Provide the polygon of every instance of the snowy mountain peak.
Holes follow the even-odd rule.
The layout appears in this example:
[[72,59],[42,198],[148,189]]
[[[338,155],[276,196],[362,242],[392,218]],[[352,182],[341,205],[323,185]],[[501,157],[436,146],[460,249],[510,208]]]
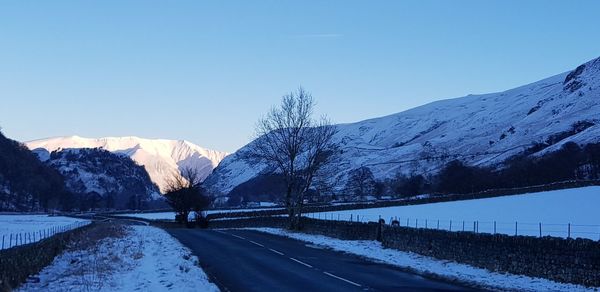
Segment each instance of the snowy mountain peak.
[[49,153],[56,150],[76,148],[101,148],[115,153],[129,156],[139,164],[144,166],[153,181],[164,192],[168,179],[172,176],[180,173],[182,169],[190,167],[198,170],[202,179],[206,178],[219,163],[228,153],[203,148],[188,141],[182,140],[150,139],[146,139],[133,136],[96,138],[85,138],[77,136],[67,136],[44,139],[26,142],[27,147],[37,153],[41,160],[46,160]]

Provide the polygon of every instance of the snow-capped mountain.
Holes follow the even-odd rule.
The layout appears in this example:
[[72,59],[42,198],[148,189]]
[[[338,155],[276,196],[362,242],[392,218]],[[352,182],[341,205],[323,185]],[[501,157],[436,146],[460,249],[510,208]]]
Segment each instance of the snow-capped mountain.
[[101,148],[114,153],[126,155],[145,168],[153,182],[164,192],[168,179],[174,175],[179,174],[182,169],[189,167],[197,169],[202,179],[206,178],[219,163],[229,153],[206,149],[184,140],[146,139],[135,137],[111,137],[94,139],[75,136],[44,139],[26,142],[27,147],[37,153],[41,160],[47,160],[50,152],[61,149],[82,148]]
[[[438,101],[399,113],[355,123],[337,125],[338,132],[333,140],[340,150],[331,167],[329,181],[344,185],[349,172],[362,166],[367,166],[378,180],[392,177],[399,173],[410,174],[433,174],[450,159],[458,158],[472,165],[496,165],[513,155],[525,152],[530,155],[537,155],[556,150],[565,143],[571,141],[582,144],[600,141],[600,57],[582,65],[573,70],[530,84],[502,92],[470,96]],[[247,145],[223,160],[214,172],[204,182],[214,194],[225,195],[237,186],[255,177],[265,169],[264,165],[251,165],[242,158]]]

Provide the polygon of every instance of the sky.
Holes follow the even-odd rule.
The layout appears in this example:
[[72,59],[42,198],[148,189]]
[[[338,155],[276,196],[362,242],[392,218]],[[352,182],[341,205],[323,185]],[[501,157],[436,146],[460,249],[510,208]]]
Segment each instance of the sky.
[[437,100],[473,94],[502,91],[570,70],[582,63],[600,56],[600,40],[598,36],[600,1],[316,1],[190,1],[10,1],[0,1],[0,127],[6,136],[21,141],[57,136],[79,135],[84,137],[137,136],[149,138],[184,139],[208,148],[232,152],[252,140],[256,121],[287,93],[301,86],[312,93],[317,102],[317,114],[325,114],[337,123],[348,123],[395,113]]

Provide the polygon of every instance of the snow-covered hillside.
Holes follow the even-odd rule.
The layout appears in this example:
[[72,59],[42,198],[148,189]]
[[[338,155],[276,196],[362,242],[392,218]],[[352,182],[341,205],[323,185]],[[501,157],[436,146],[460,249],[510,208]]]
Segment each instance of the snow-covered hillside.
[[153,182],[158,185],[161,191],[165,190],[166,182],[172,175],[178,174],[181,169],[188,167],[197,169],[202,179],[206,178],[219,163],[228,153],[205,149],[187,141],[182,140],[146,139],[135,137],[111,137],[94,139],[71,136],[37,140],[26,142],[27,147],[36,152],[42,160],[48,159],[50,152],[60,149],[79,148],[101,148],[115,153],[127,155],[139,164],[144,166]]
[[[539,143],[532,156],[555,150],[565,143],[571,141],[581,144],[600,141],[600,57],[582,65],[573,70],[530,84],[502,92],[479,95],[471,95],[459,98],[438,101],[396,114],[349,124],[336,125],[339,131],[333,139],[341,151],[333,163],[329,181],[344,185],[349,172],[361,166],[367,166],[378,180],[392,177],[399,173],[412,174],[434,173],[450,159],[459,158],[472,165],[494,165],[513,155],[523,152],[535,143]],[[225,195],[238,185],[255,177],[264,169],[264,165],[251,165],[242,159],[246,146],[222,161],[218,167],[204,182],[214,194]]]
[[159,191],[143,167],[137,164],[125,155],[116,154],[106,150],[97,148],[83,148],[81,149],[67,149],[52,152],[44,163],[57,170],[64,177],[66,188],[78,197],[79,201],[78,207],[83,210],[88,208],[103,207],[122,209],[138,209],[147,208],[150,201],[160,199]]

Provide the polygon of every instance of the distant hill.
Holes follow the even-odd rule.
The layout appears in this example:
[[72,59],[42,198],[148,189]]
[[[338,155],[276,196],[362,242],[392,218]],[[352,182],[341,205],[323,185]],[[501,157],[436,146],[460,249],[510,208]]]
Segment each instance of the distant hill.
[[67,189],[73,193],[78,194],[78,204],[77,208],[85,210],[94,208],[123,209],[143,209],[148,207],[152,200],[157,200],[161,198],[158,188],[150,179],[148,174],[143,167],[137,164],[126,155],[115,154],[99,148],[70,149],[52,151],[45,161],[47,165],[59,171],[65,179]]
[[[438,101],[399,113],[354,123],[337,125],[338,132],[333,139],[339,151],[329,169],[327,180],[330,185],[334,185],[339,193],[343,193],[352,172],[365,167],[378,182],[400,175],[430,175],[438,173],[448,162],[458,159],[470,166],[501,167],[508,158],[518,155],[537,157],[560,149],[570,141],[581,145],[600,142],[600,57],[581,65],[571,71],[559,74],[540,81],[502,92],[469,96]],[[256,178],[263,175],[266,169],[264,164],[251,163],[243,159],[248,145],[223,160],[215,170],[205,181],[205,185],[211,193],[226,199],[230,194],[237,196],[239,188],[254,189],[248,182],[265,182]]]
[[44,139],[26,142],[27,146],[38,153],[43,161],[48,159],[49,153],[56,150],[90,148],[101,148],[117,154],[126,155],[145,168],[153,182],[164,192],[167,180],[172,176],[180,174],[181,169],[189,167],[197,169],[202,179],[208,176],[213,170],[229,153],[206,149],[184,140],[146,139],[135,137],[84,138],[75,136]]
[[57,171],[39,161],[35,155],[23,144],[7,138],[0,132],[0,211],[42,211],[46,209],[52,209],[61,208],[69,205],[72,198],[69,193],[65,189],[63,178]]

